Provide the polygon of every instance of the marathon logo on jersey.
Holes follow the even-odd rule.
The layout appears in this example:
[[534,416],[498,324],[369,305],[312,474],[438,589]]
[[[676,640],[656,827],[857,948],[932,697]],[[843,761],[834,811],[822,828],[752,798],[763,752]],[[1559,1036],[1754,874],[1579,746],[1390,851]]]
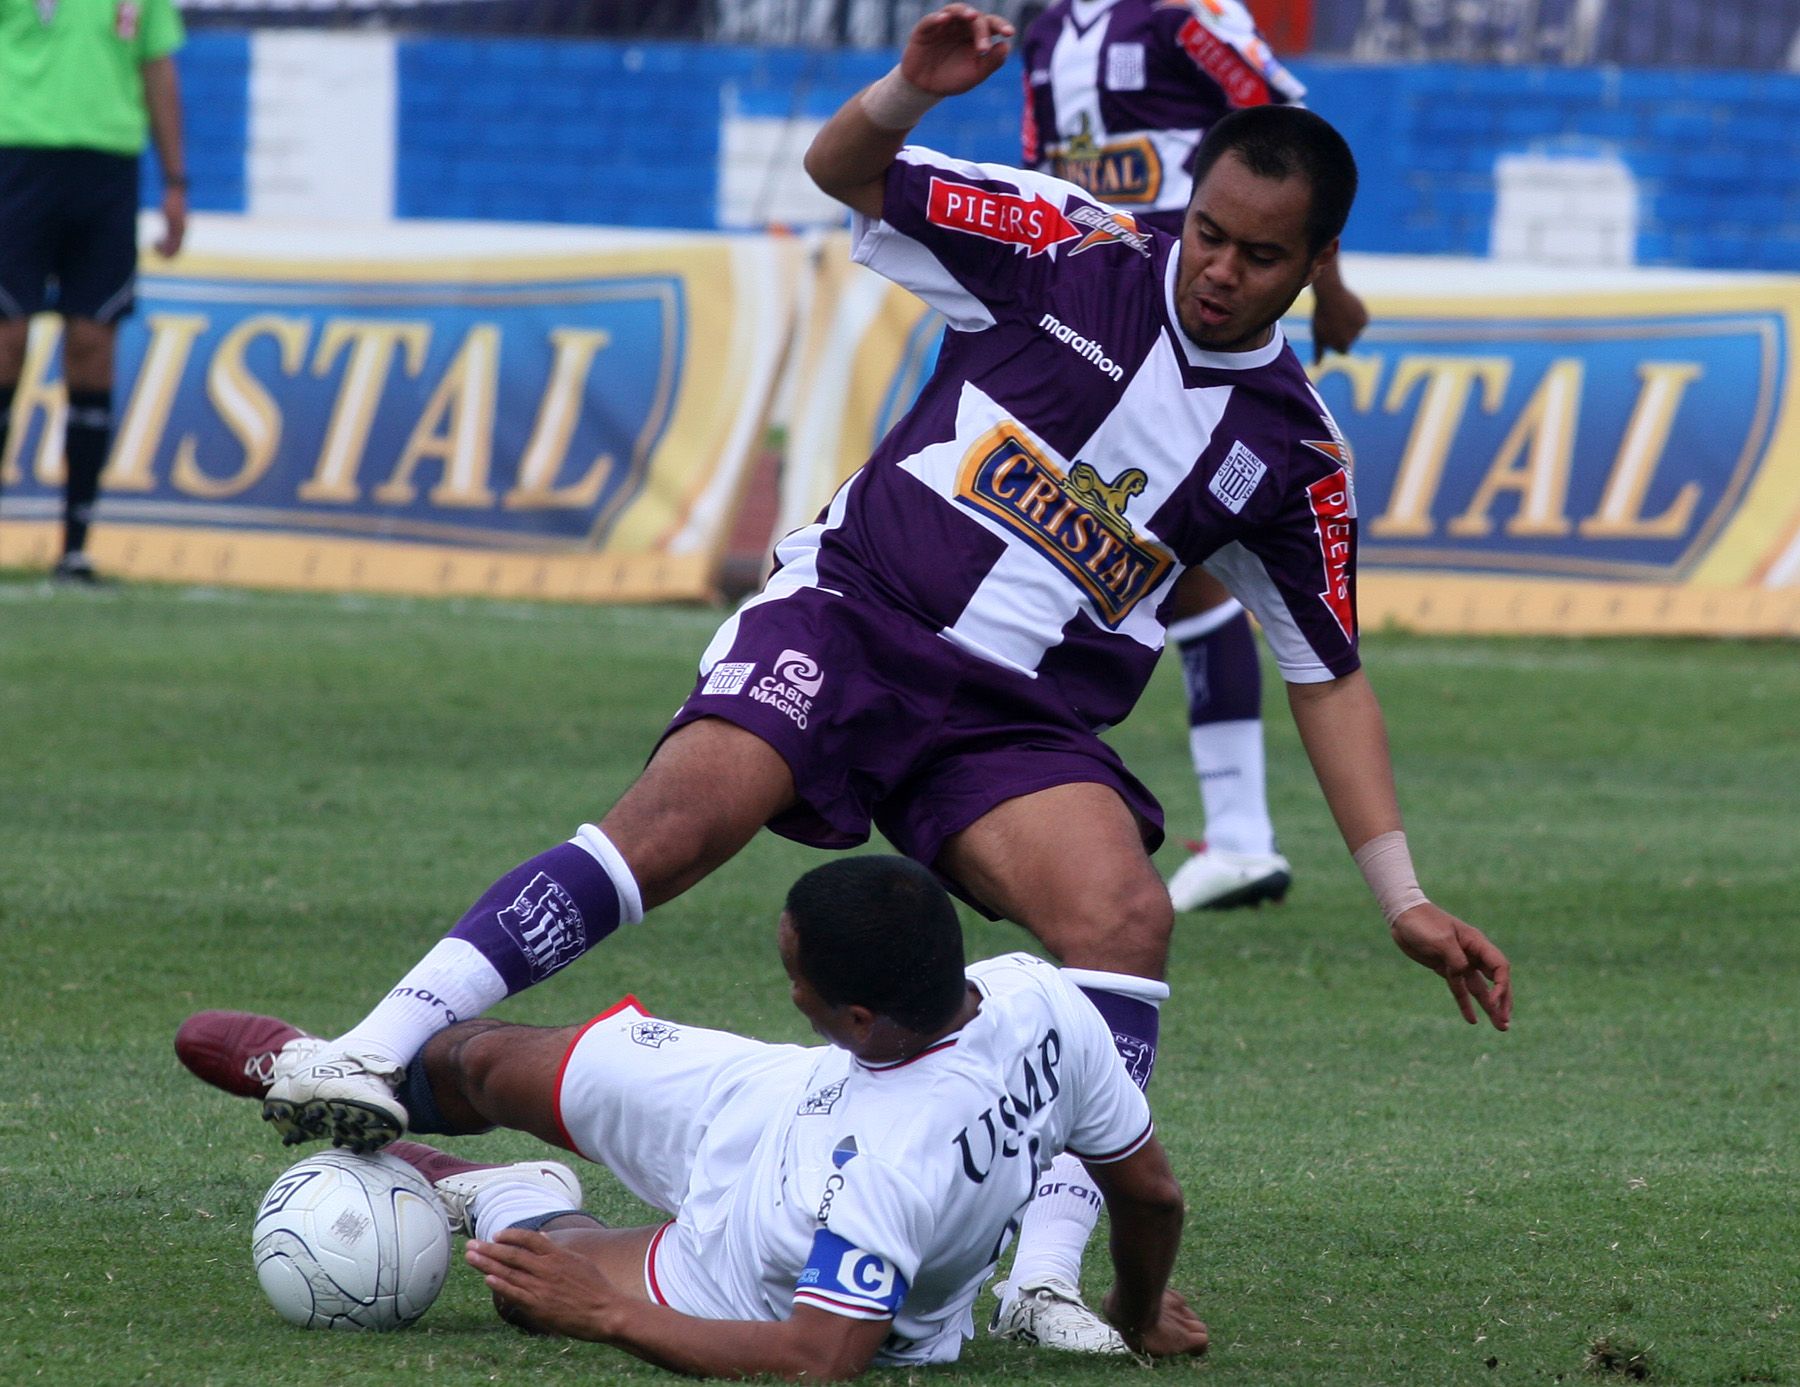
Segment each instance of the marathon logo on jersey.
[[788,717],[803,731],[808,727],[810,714],[824,678],[821,668],[813,657],[803,652],[785,649],[776,662],[773,674],[762,678],[751,688],[748,695],[752,700],[767,704]]
[[1131,467],[1107,482],[1087,463],[1076,461],[1066,475],[1020,436],[1010,421],[987,432],[966,455],[958,477],[957,501],[996,520],[1044,556],[1083,591],[1106,626],[1116,628],[1148,593],[1161,584],[1174,563],[1170,552],[1136,534],[1124,511],[1148,483],[1144,471]]
[[1235,515],[1239,514],[1267,472],[1267,466],[1240,440],[1234,442],[1224,461],[1208,483],[1210,492]]
[[1067,346],[1115,382],[1122,382],[1124,375],[1123,367],[1109,357],[1101,343],[1080,334],[1050,313],[1044,313],[1039,321],[1038,327]]
[[1340,470],[1307,486],[1307,493],[1320,549],[1326,585],[1320,596],[1347,639],[1356,639],[1355,611],[1350,586],[1350,573],[1356,512],[1352,485],[1348,471]]
[[1072,257],[1096,246],[1122,243],[1129,246],[1144,258],[1150,258],[1151,252],[1150,237],[1139,230],[1134,219],[1127,214],[1093,206],[1081,205],[1068,213],[1070,221],[1089,230],[1079,243],[1068,252]]
[[830,1113],[842,1095],[845,1081],[840,1079],[806,1096],[796,1111],[798,1116],[816,1116]]
[[933,224],[1006,244],[1024,247],[1029,257],[1043,254],[1055,246],[1082,234],[1055,205],[1039,192],[1029,196],[980,187],[935,176],[931,179],[927,207],[927,218]]
[[497,912],[497,920],[528,961],[533,982],[542,981],[584,953],[587,942],[584,922],[574,899],[556,880],[539,871],[508,908]]
[[631,1040],[636,1044],[649,1048],[659,1049],[664,1045],[680,1039],[680,1033],[677,1027],[661,1020],[648,1019],[633,1024],[630,1033]]
[[722,662],[715,665],[708,674],[701,690],[702,695],[735,695],[740,694],[756,667],[755,662]]
[[1080,130],[1065,143],[1051,148],[1051,173],[1108,202],[1132,204],[1154,202],[1162,190],[1161,157],[1147,134],[1100,144],[1093,138],[1086,113],[1082,114]]
[[116,10],[115,21],[115,35],[121,42],[132,43],[137,40],[141,18],[141,10],[135,0],[120,0]]

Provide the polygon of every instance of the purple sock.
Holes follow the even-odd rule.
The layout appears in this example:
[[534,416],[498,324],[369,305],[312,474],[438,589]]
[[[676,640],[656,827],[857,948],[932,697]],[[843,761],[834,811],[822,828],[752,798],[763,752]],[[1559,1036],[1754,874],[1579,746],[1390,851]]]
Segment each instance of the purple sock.
[[1241,609],[1215,628],[1177,640],[1188,694],[1188,718],[1191,728],[1210,723],[1258,719],[1261,715],[1261,673],[1255,641],[1247,615]]
[[498,972],[510,996],[544,980],[580,957],[623,923],[635,923],[643,914],[636,886],[618,850],[596,830],[586,826],[574,841],[563,843],[521,864],[495,882],[448,935],[472,945]]
[[[1141,996],[1127,994],[1095,981],[1091,972],[1078,985],[1109,1025],[1116,1046],[1131,1078],[1142,1089],[1146,1088],[1154,1068],[1159,1032],[1159,1008],[1156,1002]],[[1118,981],[1166,991],[1165,985],[1120,975]]]

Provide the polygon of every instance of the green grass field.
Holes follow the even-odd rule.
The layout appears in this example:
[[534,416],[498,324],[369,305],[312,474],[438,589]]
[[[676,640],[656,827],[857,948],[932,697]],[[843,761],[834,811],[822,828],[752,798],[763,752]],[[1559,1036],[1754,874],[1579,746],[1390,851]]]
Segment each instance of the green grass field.
[[[1158,1371],[1224,1385],[1595,1383],[1639,1371],[1662,1383],[1800,1383],[1800,661],[1786,644],[1441,640],[1374,633],[1365,652],[1389,716],[1414,853],[1429,891],[1503,942],[1517,966],[1515,1031],[1466,1028],[1441,983],[1398,955],[1337,840],[1282,710],[1270,708],[1272,795],[1298,884],[1284,907],[1179,921],[1154,1105],[1191,1202],[1180,1280],[1214,1328],[1211,1357]],[[276,596],[144,588],[70,594],[14,576],[0,597],[0,1383],[588,1384],[665,1377],[608,1348],[525,1339],[499,1323],[465,1267],[419,1327],[393,1336],[305,1335],[274,1318],[249,1269],[248,1228],[258,1197],[289,1158],[251,1106],[200,1087],[175,1062],[169,1041],[186,1012],[211,1005],[276,1011],[327,1034],[350,1025],[498,873],[605,811],[680,700],[717,613]],[[788,881],[820,855],[767,837],[708,882],[499,1014],[540,1023],[576,1020],[632,989],[665,1014],[800,1040],[773,948],[773,914]],[[1197,819],[1170,666],[1116,743],[1167,803],[1176,839]],[[980,1340],[970,1344],[956,1380],[1097,1383],[1136,1373]],[[603,1172],[593,1172],[591,1205],[618,1220],[640,1213]],[[973,953],[1021,946],[1017,931],[969,920]],[[450,1144],[504,1160],[529,1154],[528,1139],[499,1136]]]

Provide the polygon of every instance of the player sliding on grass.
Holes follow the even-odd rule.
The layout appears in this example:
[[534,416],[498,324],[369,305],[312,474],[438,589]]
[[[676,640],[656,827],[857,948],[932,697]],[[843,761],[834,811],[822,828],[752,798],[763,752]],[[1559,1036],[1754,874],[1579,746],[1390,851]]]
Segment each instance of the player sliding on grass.
[[[658,1226],[612,1230],[578,1210],[580,1184],[564,1165],[543,1161],[485,1167],[410,1141],[388,1147],[432,1180],[505,1317],[530,1329],[613,1344],[663,1367],[696,1375],[842,1380],[871,1365],[952,1362],[972,1332],[971,1308],[1052,1154],[1079,1151],[1110,1212],[1116,1284],[1106,1310],[1131,1348],[1157,1355],[1204,1352],[1208,1330],[1167,1281],[1179,1246],[1183,1201],[1141,1094],[1118,1059],[1106,1021],[1054,967],[1022,953],[965,966],[953,903],[924,868],[900,858],[860,856],[817,867],[795,883],[778,926],[794,1004],[830,1046],[775,1045],[650,1018],[630,997],[589,1024],[547,1029],[476,1020],[438,1032],[409,1066],[406,1095],[439,1131],[522,1130],[608,1166],[636,1196],[674,1216]],[[232,1092],[254,1096],[272,1047],[299,1033],[272,1018],[206,1011],[184,1023],[176,1047],[197,1075]]]
[[[434,1034],[549,976],[726,862],[762,827],[823,848],[861,844],[872,826],[982,909],[1018,922],[1079,976],[1141,1085],[1154,1065],[1172,904],[1147,852],[1161,841],[1160,806],[1097,733],[1128,715],[1154,669],[1176,581],[1203,562],[1256,614],[1288,682],[1290,706],[1329,806],[1402,951],[1445,978],[1465,1018],[1508,1026],[1510,968],[1499,948],[1421,893],[1408,856],[1379,705],[1359,666],[1355,604],[1356,513],[1347,448],[1276,321],[1332,258],[1355,192],[1354,159],[1322,118],[1293,108],[1252,108],[1217,121],[1203,143],[1182,239],[1135,228],[1067,182],[904,147],[906,133],[936,100],[969,90],[1001,66],[1011,26],[958,4],[918,23],[895,70],[843,106],[806,155],[815,182],[854,210],[854,257],[944,312],[952,329],[918,401],[814,523],[783,539],[767,586],[724,624],[702,657],[699,680],[640,777],[598,823],[505,874],[357,1026],[330,1044],[283,1054],[264,1111],[290,1141],[320,1137],[371,1150],[406,1130],[405,1067]],[[1099,1211],[1084,1183],[1046,1181],[1015,1260],[1002,1331],[1063,1347],[1122,1352],[1125,1344],[1078,1299],[1079,1256]]]

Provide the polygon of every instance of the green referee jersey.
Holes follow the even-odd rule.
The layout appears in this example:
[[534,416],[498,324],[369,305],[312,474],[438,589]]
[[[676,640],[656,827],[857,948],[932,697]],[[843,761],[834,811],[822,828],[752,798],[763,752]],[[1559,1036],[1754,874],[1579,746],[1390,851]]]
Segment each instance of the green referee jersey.
[[134,156],[145,148],[148,130],[141,66],[172,53],[184,42],[184,28],[171,0],[0,0],[0,146],[87,148]]

